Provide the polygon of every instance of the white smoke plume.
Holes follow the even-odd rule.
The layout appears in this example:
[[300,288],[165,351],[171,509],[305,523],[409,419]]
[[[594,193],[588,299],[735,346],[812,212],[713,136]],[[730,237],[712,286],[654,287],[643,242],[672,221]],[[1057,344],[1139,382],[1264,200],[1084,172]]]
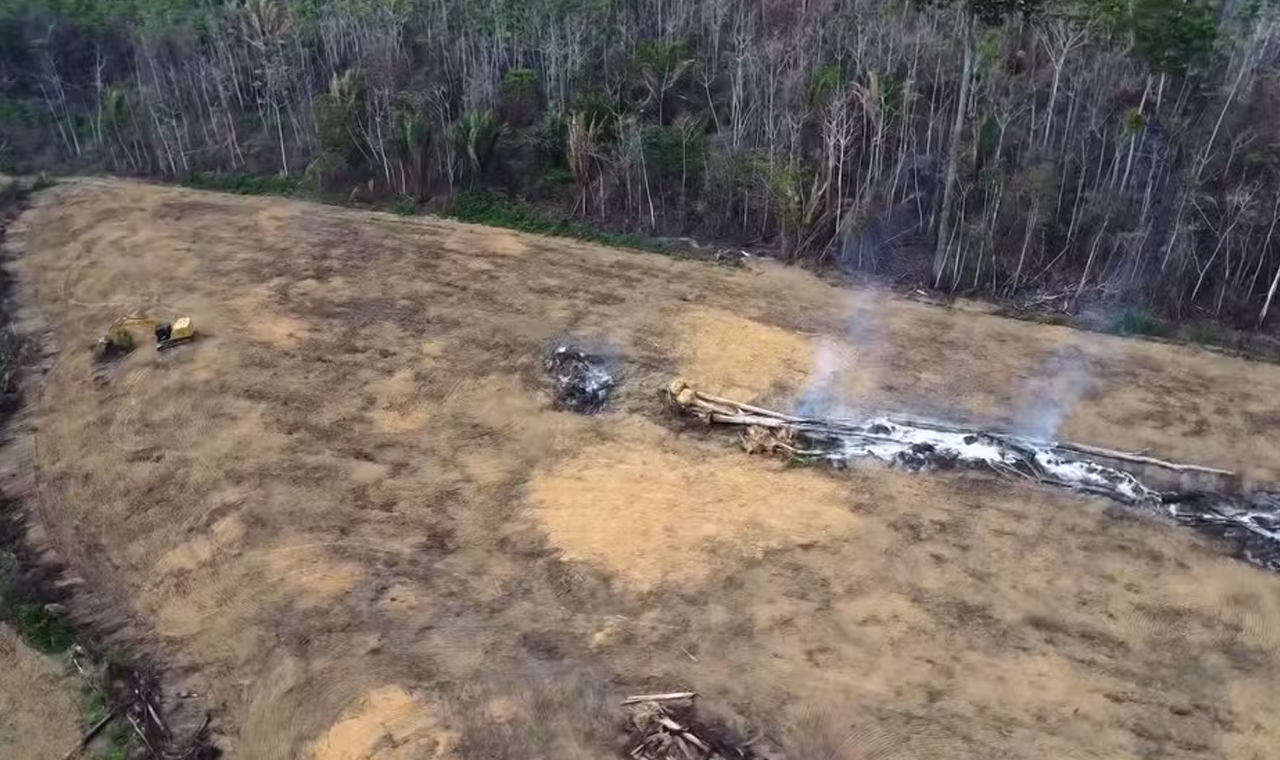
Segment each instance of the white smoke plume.
[[877,293],[869,290],[851,290],[847,296],[843,328],[838,336],[820,338],[815,351],[810,383],[800,396],[795,409],[797,415],[812,417],[847,418],[859,416],[869,411],[860,400],[849,398],[849,389],[855,372],[867,372],[879,355],[880,338],[876,314]]
[[1024,383],[1018,403],[1014,431],[1029,439],[1041,441],[1053,441],[1058,438],[1063,422],[1094,385],[1094,372],[1089,356],[1077,346],[1071,345],[1057,351]]

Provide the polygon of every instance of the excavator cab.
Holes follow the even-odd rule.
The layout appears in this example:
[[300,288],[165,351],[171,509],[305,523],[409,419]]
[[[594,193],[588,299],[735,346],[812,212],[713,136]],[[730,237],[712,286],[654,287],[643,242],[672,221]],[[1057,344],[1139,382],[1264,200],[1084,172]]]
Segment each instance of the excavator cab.
[[164,350],[177,344],[189,341],[195,336],[192,320],[188,317],[181,317],[170,323],[157,323],[154,330],[157,350]]

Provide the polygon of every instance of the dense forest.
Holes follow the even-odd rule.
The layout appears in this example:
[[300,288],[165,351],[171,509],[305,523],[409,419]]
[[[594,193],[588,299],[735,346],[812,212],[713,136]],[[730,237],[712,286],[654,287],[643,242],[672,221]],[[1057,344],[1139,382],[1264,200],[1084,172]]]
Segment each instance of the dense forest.
[[1258,2],[1186,0],[674,0],[0,0],[0,168],[94,170],[180,180],[196,176],[269,176],[281,185],[418,203],[527,204],[602,227],[771,247],[784,257],[908,278],[947,290],[1063,303],[1137,303],[1175,318],[1212,316],[1241,327],[1263,325],[1280,281],[1280,44],[1280,9]]

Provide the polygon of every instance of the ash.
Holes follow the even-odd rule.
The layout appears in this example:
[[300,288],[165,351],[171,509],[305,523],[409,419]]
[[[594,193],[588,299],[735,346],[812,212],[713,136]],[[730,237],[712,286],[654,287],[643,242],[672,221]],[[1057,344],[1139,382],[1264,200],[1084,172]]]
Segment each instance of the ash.
[[1159,493],[1149,488],[1129,473],[1079,458],[1067,458],[1050,444],[1040,444],[1016,437],[992,433],[951,430],[925,422],[914,423],[879,418],[863,423],[843,423],[836,429],[834,438],[819,442],[829,459],[842,460],[870,457],[914,471],[960,467],[991,470],[1003,475],[1027,478],[1106,496],[1126,504],[1159,503]]
[[[678,378],[669,385],[666,395],[678,408],[709,423],[739,427],[743,445],[749,453],[773,453],[804,461],[826,461],[841,469],[856,459],[872,458],[912,471],[963,467],[991,471],[1005,477],[1025,479],[1094,494],[1198,530],[1226,543],[1238,557],[1260,567],[1280,572],[1280,492],[1237,493],[1238,477],[1230,471],[1160,460],[1144,455],[1064,442],[1053,442],[920,419],[880,417],[867,420],[794,416],[700,392]],[[1216,490],[1160,490],[1170,472],[1179,476],[1182,489],[1191,477],[1212,478]]]
[[611,391],[615,384],[615,380],[602,358],[566,343],[556,346],[543,361],[545,369],[555,384],[554,403],[555,409],[589,415],[599,413],[606,405]]
[[1240,558],[1260,567],[1280,572],[1280,494],[1265,492],[1243,495],[1196,491],[1162,491],[1144,482],[1133,474],[1058,448],[1058,444],[1035,441],[1011,435],[945,429],[945,425],[920,421],[907,422],[880,418],[865,422],[844,421],[807,430],[802,422],[799,435],[835,464],[842,465],[855,458],[872,458],[913,471],[962,467],[990,470],[1005,476],[1025,478],[1099,495],[1155,514],[1225,541]]
[[1225,498],[1219,494],[1207,493],[1175,495],[1164,507],[1168,514],[1178,523],[1192,527],[1221,539],[1234,546],[1238,555],[1252,564],[1280,572],[1280,493],[1260,492],[1245,497]]

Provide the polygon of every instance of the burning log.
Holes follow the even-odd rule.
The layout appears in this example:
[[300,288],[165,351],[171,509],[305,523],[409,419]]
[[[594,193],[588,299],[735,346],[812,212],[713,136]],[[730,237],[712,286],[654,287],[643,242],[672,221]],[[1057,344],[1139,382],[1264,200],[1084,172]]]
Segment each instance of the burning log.
[[1067,442],[1056,442],[1053,447],[1061,450],[1091,456],[1098,456],[1114,460],[1159,467],[1180,473],[1191,472],[1233,478],[1239,477],[1235,472],[1221,469],[1183,463],[1171,462],[1135,453],[1117,451],[1103,448]]
[[[778,429],[787,428],[804,433],[830,433],[836,436],[851,436],[874,440],[898,440],[874,433],[876,428],[843,420],[825,420],[797,417],[707,394],[696,391],[682,379],[675,379],[668,389],[672,399],[686,410],[711,422],[726,424],[750,425]],[[914,428],[964,436],[998,438],[1007,444],[1017,442],[1025,446],[1039,445],[1052,450],[1105,458],[1111,460],[1158,467],[1180,473],[1198,473],[1229,478],[1238,477],[1233,471],[1185,463],[1170,462],[1138,453],[1128,452],[1068,442],[1048,442],[1040,444],[982,430],[915,418],[885,417],[882,421],[904,428]]]
[[1139,478],[1154,474],[1140,469],[1150,466],[1182,475],[1193,474],[1236,482],[1235,473],[1227,470],[1162,460],[1146,455],[1066,442],[1045,442],[933,421],[893,417],[879,417],[863,421],[798,417],[700,392],[677,378],[666,390],[676,408],[709,423],[742,428],[741,440],[748,453],[780,453],[790,458],[824,461],[840,467],[857,458],[873,458],[911,470],[938,469],[960,466],[988,469],[1005,476],[1026,478],[1101,496],[1129,505],[1138,506],[1232,542],[1237,554],[1253,564],[1280,571],[1280,494],[1260,492],[1244,496],[1202,491],[1163,491]]

